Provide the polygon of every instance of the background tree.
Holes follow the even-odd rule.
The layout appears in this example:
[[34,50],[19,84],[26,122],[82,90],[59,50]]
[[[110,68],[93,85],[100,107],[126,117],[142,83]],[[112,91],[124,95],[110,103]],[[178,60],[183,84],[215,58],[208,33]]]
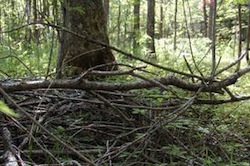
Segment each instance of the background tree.
[[133,52],[134,54],[138,54],[139,49],[140,45],[139,46],[140,30],[140,0],[134,0],[134,12],[133,10],[134,14],[134,21],[133,36]]
[[[122,35],[121,30],[122,23],[121,20],[121,9],[122,11],[121,7],[122,8],[120,0],[118,2],[118,9],[116,21],[116,25],[114,26],[118,27],[115,29],[117,29],[117,33],[116,37],[117,35],[116,40],[117,46],[120,46],[121,42],[121,33]],[[127,26],[124,26],[124,33],[126,30],[125,31],[126,27]]]
[[[238,41],[238,58],[240,58],[242,54],[242,34],[241,36],[242,32],[242,14],[241,9],[242,11],[241,6],[241,4],[238,4],[238,15],[237,13],[238,18],[237,16],[238,22],[238,32],[236,34]],[[240,61],[237,66],[236,71],[238,71],[240,69],[241,63]]]
[[154,43],[155,35],[155,0],[148,0],[147,3],[147,33],[150,38],[148,42],[148,45],[147,46],[150,51],[150,53],[155,53],[155,41]]
[[178,29],[177,24],[178,24],[177,20],[178,8],[178,0],[175,0],[175,7],[174,22],[174,43],[173,41],[174,45],[173,43],[174,47],[174,50],[176,50],[177,46],[177,33]]
[[202,10],[203,10],[204,24],[204,36],[207,37],[208,33],[207,17],[207,7],[206,9],[207,4],[207,0],[203,0]]
[[163,35],[164,29],[163,30],[164,26],[163,28],[164,24],[164,2],[165,1],[161,0],[160,5],[160,13],[159,28],[159,33],[158,38],[163,38],[164,37],[164,33]]
[[209,11],[208,26],[208,36],[211,40],[213,37],[213,20],[214,6],[214,0],[210,0],[209,3]]
[[212,25],[211,30],[212,28],[211,32],[213,32],[209,35],[211,35],[212,45],[212,58],[211,63],[212,61],[211,65],[212,67],[211,74],[213,78],[216,70],[217,61],[216,58],[216,21],[217,7],[216,9],[217,5],[217,0],[211,0],[210,3],[210,10],[212,10],[212,15],[211,20],[212,18]]

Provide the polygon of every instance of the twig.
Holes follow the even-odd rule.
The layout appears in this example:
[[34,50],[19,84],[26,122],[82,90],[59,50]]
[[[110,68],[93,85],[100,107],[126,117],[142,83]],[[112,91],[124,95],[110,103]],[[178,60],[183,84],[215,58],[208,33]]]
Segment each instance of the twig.
[[[235,65],[240,63],[240,62],[244,57],[246,54],[245,53],[243,54],[236,60],[227,66],[226,66],[215,73],[215,76],[217,76],[223,72],[229,69]],[[238,72],[240,68],[235,71]]]

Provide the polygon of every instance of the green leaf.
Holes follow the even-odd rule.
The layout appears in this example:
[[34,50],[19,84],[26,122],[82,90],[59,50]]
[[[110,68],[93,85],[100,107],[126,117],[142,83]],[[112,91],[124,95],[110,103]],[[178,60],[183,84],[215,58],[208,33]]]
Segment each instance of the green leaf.
[[146,110],[142,109],[135,109],[137,108],[133,109],[132,113],[135,114],[140,114],[144,115],[146,112]]
[[250,1],[248,0],[235,0],[235,2],[241,4],[245,4],[250,3]]
[[60,133],[61,133],[65,132],[65,128],[61,126],[58,126],[57,128],[57,132]]
[[13,110],[6,105],[1,99],[0,101],[0,112],[1,112],[7,115],[8,116],[16,118],[20,117],[20,115],[19,114],[14,112],[14,110]]

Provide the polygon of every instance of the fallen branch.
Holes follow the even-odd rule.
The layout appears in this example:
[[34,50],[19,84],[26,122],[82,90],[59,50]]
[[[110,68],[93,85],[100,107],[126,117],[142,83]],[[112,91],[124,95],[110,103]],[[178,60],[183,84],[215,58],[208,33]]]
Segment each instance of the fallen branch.
[[[61,88],[70,89],[93,90],[105,90],[109,91],[120,90],[124,90],[141,89],[157,87],[157,86],[154,82],[158,82],[166,86],[172,85],[177,87],[183,89],[190,91],[196,91],[200,88],[206,85],[199,83],[197,84],[189,83],[174,76],[168,76],[170,77],[165,77],[152,79],[148,79],[152,81],[151,82],[147,81],[138,81],[126,83],[110,83],[93,81],[83,80],[80,82],[75,79],[71,79],[49,80],[45,80],[27,81],[23,81],[11,83],[1,83],[1,88],[5,90],[4,91],[8,92],[21,91],[37,89],[46,88],[50,87],[51,88]],[[236,81],[233,77],[232,79],[219,82],[212,83],[211,85],[207,86],[203,89],[203,92],[210,92],[223,93],[221,89],[236,82]]]
[[158,85],[152,82],[158,82],[166,86],[171,85],[185,90],[192,91],[196,91],[202,87],[204,87],[202,91],[205,92],[210,92],[223,93],[222,89],[226,87],[235,83],[238,78],[250,71],[250,67],[247,67],[243,69],[230,75],[221,81],[213,82],[206,86],[204,83],[190,83],[180,79],[178,77],[172,76],[157,78],[140,81],[131,82],[127,83],[110,83],[93,81],[89,81],[84,79],[80,81],[77,79],[70,79],[48,80],[24,81],[17,82],[11,83],[4,83],[6,82],[1,83],[1,87],[7,92],[21,91],[37,89],[44,88],[66,88],[70,89],[93,90],[107,90],[111,91],[118,90],[125,90],[140,89],[156,87]]

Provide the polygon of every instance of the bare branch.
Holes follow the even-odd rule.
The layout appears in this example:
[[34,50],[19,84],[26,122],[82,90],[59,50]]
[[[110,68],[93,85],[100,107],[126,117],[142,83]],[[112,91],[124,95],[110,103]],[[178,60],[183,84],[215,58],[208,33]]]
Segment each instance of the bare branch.
[[[156,87],[158,86],[154,82],[158,82],[166,86],[172,85],[182,89],[185,89],[191,91],[196,91],[201,87],[206,86],[203,84],[195,84],[189,83],[174,76],[168,76],[170,77],[166,77],[151,79],[146,80],[148,81],[139,81],[124,83],[110,83],[93,81],[83,80],[80,83],[78,79],[71,79],[49,80],[44,80],[28,81],[24,81],[12,83],[2,83],[1,86],[6,92],[22,91],[29,90],[44,88],[59,88],[89,90],[107,90],[111,91],[118,90],[125,90],[140,89]],[[226,80],[222,82],[217,82],[206,87],[203,91],[206,92],[210,92],[223,93],[220,89],[224,86],[226,86],[232,82],[233,81],[227,80]]]

